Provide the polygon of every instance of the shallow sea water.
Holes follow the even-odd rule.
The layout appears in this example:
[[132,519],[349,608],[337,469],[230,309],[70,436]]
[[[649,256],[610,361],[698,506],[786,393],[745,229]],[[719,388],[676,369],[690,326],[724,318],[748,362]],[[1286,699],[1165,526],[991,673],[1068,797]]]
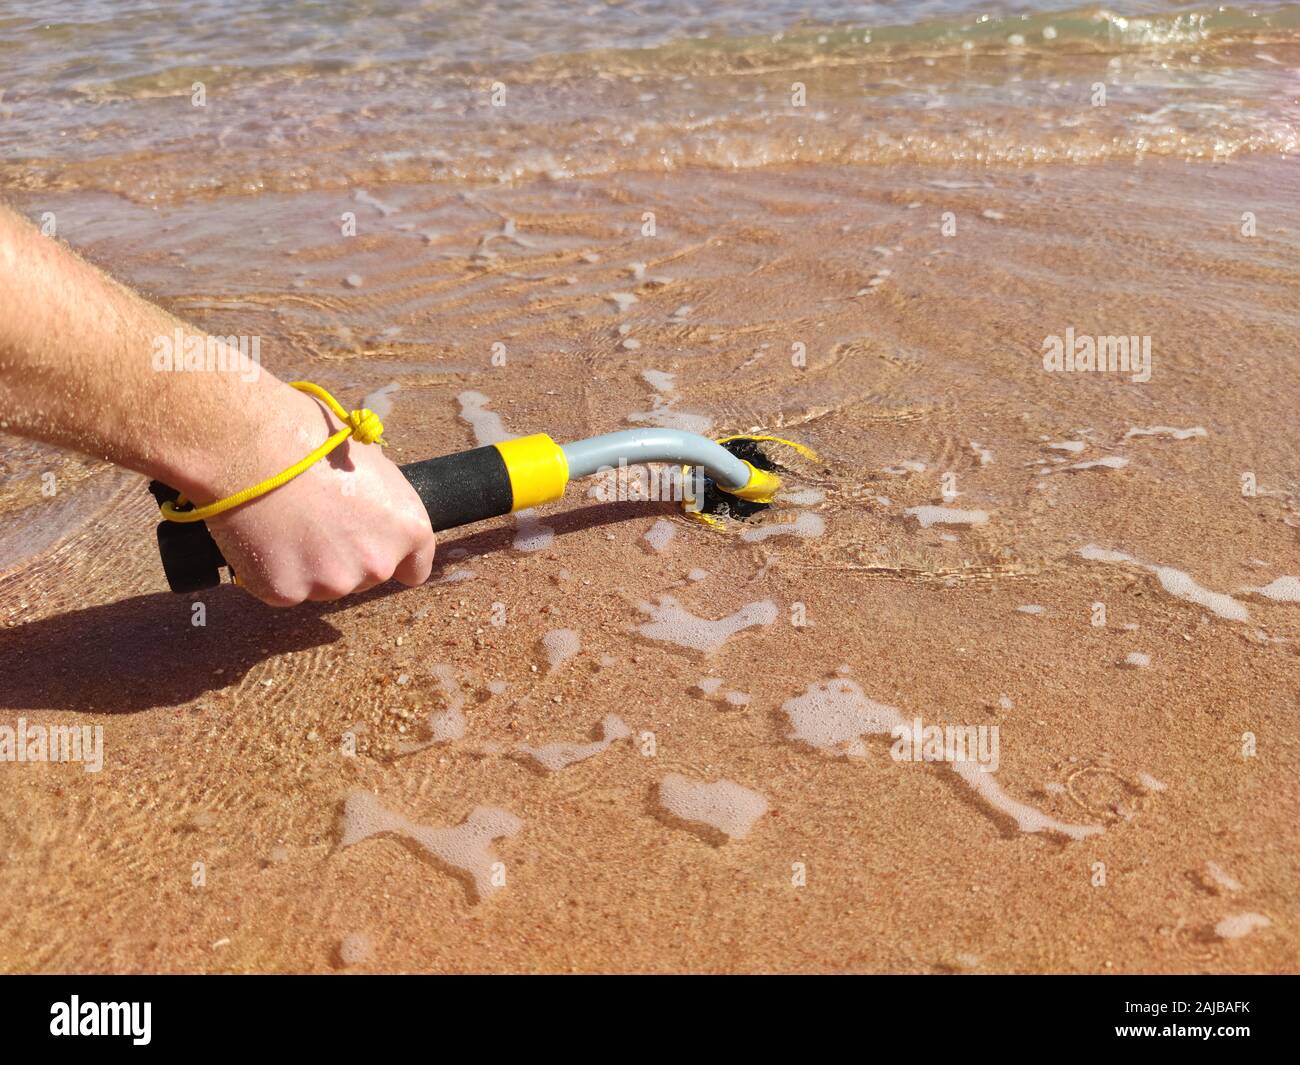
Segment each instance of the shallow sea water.
[[[265,610],[230,586],[201,596],[208,624],[192,625],[194,601],[163,591],[144,486],[99,464],[0,439],[0,720],[103,725],[105,769],[0,762],[0,821],[9,827],[0,906],[0,964],[7,970],[421,970],[1284,971],[1295,959],[1297,770],[1294,730],[1300,495],[1295,463],[1299,273],[1300,7],[1041,9],[956,2],[870,5],[595,5],[576,20],[570,4],[373,6],[343,18],[322,5],[194,4],[165,21],[127,4],[0,6],[0,180],[18,207],[98,263],[215,334],[259,334],[268,369],[381,402],[394,457],[403,462],[532,431],[564,440],[650,423],[776,433],[815,448],[817,461],[788,456],[784,499],[756,520],[711,530],[659,501],[599,502],[578,487],[539,514],[444,534],[430,585],[285,613]],[[889,736],[851,719],[864,706],[885,706],[903,721],[1000,729],[999,771],[891,760]],[[1152,377],[1044,369],[1045,340],[1074,335],[1150,337]],[[851,758],[798,734],[788,707],[821,713],[807,727],[851,745]]]

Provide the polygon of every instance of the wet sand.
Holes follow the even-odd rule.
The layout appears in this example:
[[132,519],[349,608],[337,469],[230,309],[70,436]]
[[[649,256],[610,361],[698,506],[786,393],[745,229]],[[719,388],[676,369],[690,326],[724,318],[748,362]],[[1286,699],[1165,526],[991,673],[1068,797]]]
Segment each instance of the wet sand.
[[[1295,164],[1255,155],[1223,165],[1173,160],[1022,169],[807,166],[531,181],[469,192],[394,183],[365,196],[325,190],[146,208],[83,193],[42,194],[78,233],[77,247],[212,333],[261,333],[267,366],[355,398],[382,390],[398,461],[474,446],[486,410],[511,433],[546,431],[560,441],[645,423],[698,417],[714,432],[773,431],[816,448],[820,461],[790,460],[790,500],[719,533],[664,502],[599,503],[580,484],[522,528],[510,519],[444,535],[430,584],[276,613],[229,586],[190,598],[165,592],[143,481],[45,452],[6,451],[5,530],[20,528],[0,582],[0,722],[102,724],[104,768],[0,763],[0,966],[6,971],[1283,972],[1296,971],[1300,741],[1294,724],[1300,604],[1284,596],[1300,569],[1300,490],[1295,471],[1300,210],[1282,194]],[[888,738],[853,720],[866,699],[931,723],[999,727],[998,796],[940,764],[895,762]],[[1151,378],[1044,371],[1044,337],[1074,332],[1150,336]],[[85,505],[65,506],[55,538],[40,531],[42,471]],[[365,223],[353,242],[327,232],[344,209]],[[799,738],[801,706],[839,745]],[[1258,235],[1240,235],[1242,210],[1259,211]],[[708,644],[709,622],[746,611]],[[526,749],[565,748],[547,769]]]

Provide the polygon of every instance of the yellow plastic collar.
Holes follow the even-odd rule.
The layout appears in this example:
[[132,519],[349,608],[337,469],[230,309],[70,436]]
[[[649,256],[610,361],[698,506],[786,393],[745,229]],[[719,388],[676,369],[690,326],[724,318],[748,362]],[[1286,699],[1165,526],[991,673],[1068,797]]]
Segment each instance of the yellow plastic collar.
[[749,481],[743,486],[736,489],[723,489],[729,493],[744,500],[760,503],[770,503],[781,484],[780,478],[773,473],[759,469],[747,461],[743,459],[750,472]]
[[[718,487],[739,498],[758,503],[771,503],[781,483],[780,478],[774,473],[758,469],[746,460],[742,460],[749,467],[750,477],[746,484],[738,489],[727,489],[720,485]],[[744,440],[776,443],[791,447],[807,458],[817,460],[817,455],[813,450],[799,443],[770,435],[737,434],[717,439],[716,443],[723,444],[731,441]]]
[[499,442],[495,446],[501,454],[509,475],[512,493],[512,513],[559,499],[564,495],[569,473],[567,460],[561,447],[546,434],[540,433]]

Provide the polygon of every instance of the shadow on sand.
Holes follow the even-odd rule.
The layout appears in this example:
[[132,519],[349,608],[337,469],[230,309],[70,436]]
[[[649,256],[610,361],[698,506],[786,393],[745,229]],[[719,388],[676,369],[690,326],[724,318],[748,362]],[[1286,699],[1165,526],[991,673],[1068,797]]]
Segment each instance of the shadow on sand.
[[[338,641],[343,635],[329,620],[331,614],[408,590],[391,582],[368,593],[333,603],[307,603],[285,610],[269,608],[231,584],[189,595],[156,592],[68,612],[0,631],[0,710],[54,709],[79,712],[126,713],[182,704],[239,681],[252,667],[269,658]],[[581,507],[544,519],[559,537],[597,526],[674,512],[670,505],[613,503]],[[497,526],[441,542],[431,582],[447,569],[510,547],[515,534],[514,526]],[[192,603],[201,600],[207,608],[207,625],[192,625]]]

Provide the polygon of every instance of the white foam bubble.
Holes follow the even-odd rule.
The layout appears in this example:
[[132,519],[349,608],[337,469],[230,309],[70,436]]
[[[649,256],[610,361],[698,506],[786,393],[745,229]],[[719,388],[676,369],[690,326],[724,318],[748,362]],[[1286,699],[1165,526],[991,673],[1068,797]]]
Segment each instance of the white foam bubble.
[[717,677],[706,677],[700,679],[695,686],[706,695],[712,695],[719,691],[724,682],[723,678]]
[[905,460],[895,465],[893,465],[882,468],[882,472],[894,476],[898,476],[909,473],[919,473],[924,472],[927,468],[926,463],[916,460]]
[[781,707],[792,725],[787,737],[831,753],[865,758],[868,749],[862,737],[888,734],[891,728],[903,721],[899,712],[892,707],[869,700],[855,682],[841,678],[832,681],[810,685],[802,695],[787,700]]
[[401,388],[397,382],[392,382],[364,396],[361,407],[372,410],[381,420],[388,418],[393,406],[391,397]]
[[526,512],[522,512],[515,515],[518,530],[511,546],[522,552],[534,552],[546,549],[553,543],[555,537],[554,530],[541,522],[538,518]]
[[646,424],[705,435],[709,433],[713,423],[711,418],[705,415],[678,410],[670,403],[666,403],[657,395],[652,410],[629,414],[627,420],[634,424]]
[[452,828],[439,828],[417,824],[403,815],[385,807],[374,794],[356,790],[345,799],[342,818],[340,846],[346,848],[377,835],[391,833],[403,836],[415,842],[437,861],[450,868],[468,875],[478,899],[486,898],[501,887],[500,879],[492,874],[500,862],[490,845],[497,839],[515,835],[524,823],[508,811],[494,807],[476,806],[461,824]]
[[1033,615],[1041,615],[1045,613],[1046,608],[1040,605],[1034,604],[1025,604],[1016,607],[1017,612]]
[[339,957],[343,964],[349,966],[361,964],[369,960],[373,950],[373,945],[369,936],[364,933],[352,933],[344,937],[339,947]]
[[1226,594],[1213,592],[1200,585],[1186,573],[1168,566],[1148,566],[1154,572],[1163,588],[1175,597],[1197,604],[1225,619],[1244,622],[1249,620],[1249,613],[1246,607]]
[[1100,833],[1104,830],[1101,825],[1079,825],[1060,821],[1041,811],[1009,796],[991,773],[984,772],[982,767],[976,763],[958,761],[945,764],[968,784],[987,803],[1001,813],[1011,817],[1016,823],[1020,831],[1029,833],[1054,832],[1076,840]]
[[672,596],[660,595],[657,604],[639,603],[638,608],[653,619],[639,626],[637,631],[648,638],[667,642],[708,654],[716,653],[733,635],[751,627],[772,625],[778,613],[775,603],[770,600],[757,601],[746,605],[732,614],[716,620],[701,618],[689,612]]
[[541,766],[551,772],[556,772],[574,763],[588,759],[602,753],[615,741],[630,738],[632,734],[631,730],[619,716],[611,714],[603,718],[601,739],[586,743],[557,742],[537,748],[521,744],[516,749],[532,758]]
[[1264,915],[1252,912],[1245,912],[1228,916],[1219,921],[1215,926],[1214,932],[1220,939],[1231,940],[1242,938],[1258,929],[1269,927],[1271,923],[1270,919]]
[[1210,885],[1221,892],[1235,893],[1242,889],[1242,884],[1226,872],[1216,863],[1208,860],[1205,864],[1205,878]]
[[1144,653],[1135,651],[1128,654],[1125,659],[1125,664],[1131,667],[1138,668],[1146,668],[1150,666],[1151,660],[1150,656]]
[[652,526],[644,535],[644,539],[655,552],[662,552],[669,545],[676,533],[676,527],[672,522],[664,518],[658,518]]
[[713,782],[695,781],[679,774],[669,774],[662,779],[659,788],[659,801],[666,811],[683,821],[705,825],[722,833],[732,840],[743,838],[748,835],[755,823],[768,809],[767,800],[759,793],[729,780],[723,779]]
[[703,581],[709,577],[709,571],[699,568],[692,568],[687,575],[688,580],[695,582]]
[[1070,440],[1047,443],[1046,447],[1050,449],[1063,451],[1076,454],[1081,453],[1086,446],[1086,442],[1079,440]]
[[641,373],[642,378],[653,388],[658,392],[672,395],[676,391],[675,381],[676,377],[675,373],[650,369],[643,369]]
[[936,524],[981,525],[988,521],[988,512],[981,510],[965,510],[932,505],[906,508],[904,513],[917,519],[922,528],[929,528]]
[[578,654],[581,648],[581,641],[579,633],[571,629],[563,628],[549,631],[542,637],[542,645],[547,656],[550,668],[553,671]]
[[1079,549],[1080,556],[1092,561],[1115,562],[1131,562],[1136,561],[1129,555],[1125,553],[1101,548],[1090,544]]
[[993,463],[993,455],[991,451],[980,444],[972,440],[969,445],[978,458],[981,466],[987,465]]
[[1121,469],[1129,464],[1130,458],[1112,455],[1097,459],[1073,464],[1063,468],[1065,472],[1074,471],[1081,471],[1098,468],[1105,469]]
[[674,373],[650,369],[641,371],[642,378],[655,390],[651,411],[637,412],[629,415],[627,421],[636,424],[647,424],[699,433],[707,433],[712,425],[712,419],[704,415],[678,410]]
[[467,723],[462,711],[468,699],[461,689],[453,668],[446,664],[435,664],[430,671],[438,681],[439,689],[447,702],[444,708],[431,711],[428,720],[428,727],[431,737],[428,741],[404,743],[398,746],[398,754],[409,754],[439,743],[444,743],[463,738]]
[[1182,429],[1167,426],[1132,427],[1125,433],[1124,440],[1136,437],[1167,436],[1177,440],[1182,440],[1208,436],[1205,428],[1199,426]]
[[1185,572],[1165,565],[1146,563],[1122,552],[1108,550],[1089,544],[1079,549],[1078,554],[1087,560],[1111,563],[1129,563],[1146,569],[1155,574],[1163,589],[1176,598],[1196,604],[1227,620],[1249,622],[1249,612],[1244,605],[1226,594],[1214,592],[1203,587]]
[[[787,700],[781,707],[792,724],[788,737],[835,755],[864,757],[868,750],[864,737],[888,735],[897,727],[911,727],[897,708],[870,700],[856,682],[840,677],[830,681],[811,684],[802,695]],[[1015,821],[1021,831],[1033,833],[1044,831],[1055,832],[1078,840],[1103,831],[1099,825],[1079,825],[1062,822],[1007,795],[993,775],[975,761],[938,762],[957,774],[986,804]]]
[[781,489],[778,493],[778,499],[796,506],[808,506],[815,505],[824,501],[826,497],[825,490],[814,487],[807,487],[800,489]]
[[771,537],[787,535],[802,538],[815,538],[825,534],[826,522],[821,515],[811,512],[799,512],[793,522],[778,522],[747,528],[740,534],[743,541],[750,542],[761,542]]
[[611,292],[606,297],[616,304],[619,313],[624,313],[632,306],[639,302],[638,297],[634,294],[626,292]]
[[1138,780],[1141,787],[1146,791],[1159,793],[1167,790],[1167,785],[1153,776],[1145,772],[1138,773]]
[[1292,576],[1280,576],[1266,586],[1245,589],[1259,595],[1280,602],[1300,602],[1300,577]]
[[513,434],[509,433],[499,415],[487,409],[487,404],[491,401],[482,393],[470,389],[460,393],[457,398],[461,409],[461,418],[471,426],[477,442],[480,446],[498,443],[512,438]]
[[457,681],[453,667],[445,664],[439,664],[432,667],[432,671],[438,679],[440,689],[448,699],[448,705],[444,710],[432,713],[430,717],[430,725],[434,742],[443,742],[463,738],[466,722],[462,712],[466,702],[466,697]]

